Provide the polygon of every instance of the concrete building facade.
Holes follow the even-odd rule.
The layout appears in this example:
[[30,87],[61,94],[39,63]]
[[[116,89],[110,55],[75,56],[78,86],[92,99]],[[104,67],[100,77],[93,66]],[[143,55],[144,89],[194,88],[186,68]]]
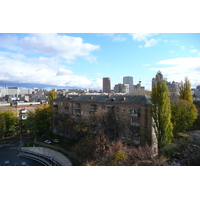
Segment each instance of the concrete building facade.
[[123,77],[123,84],[129,84],[129,93],[132,93],[134,89],[133,81],[133,77],[131,76],[127,76]]
[[111,81],[109,77],[104,77],[103,80],[103,92],[108,93],[111,91]]
[[119,83],[120,84],[116,84],[114,88],[114,92],[117,93],[124,93],[128,94],[129,92],[129,86],[131,85],[127,84],[123,84]]

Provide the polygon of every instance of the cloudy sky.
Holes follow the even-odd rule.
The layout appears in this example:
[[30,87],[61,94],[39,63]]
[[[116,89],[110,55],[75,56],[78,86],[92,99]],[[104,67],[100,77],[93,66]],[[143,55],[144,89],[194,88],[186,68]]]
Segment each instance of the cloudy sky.
[[140,80],[147,89],[151,89],[151,80],[159,69],[169,81],[182,81],[187,75],[193,86],[200,85],[200,34],[196,33],[192,34],[188,33],[92,33],[61,33],[38,33],[30,34],[1,33],[0,36],[0,86],[3,87],[6,83],[8,86],[41,87],[51,87],[67,88],[69,87],[102,89],[102,77],[111,77],[112,86],[118,83],[122,83],[123,76],[133,76],[135,85]]

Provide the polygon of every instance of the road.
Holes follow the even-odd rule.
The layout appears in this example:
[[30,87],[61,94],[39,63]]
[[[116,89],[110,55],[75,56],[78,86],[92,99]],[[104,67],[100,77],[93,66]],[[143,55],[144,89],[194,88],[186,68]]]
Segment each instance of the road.
[[[13,166],[21,166],[21,162],[25,162],[30,166],[44,166],[44,165],[36,161],[26,158],[25,158],[18,156],[18,148],[20,144],[20,138],[21,137],[17,136],[12,138],[1,140],[0,143],[0,166],[4,166],[5,161],[8,160],[10,161],[10,165]],[[23,136],[23,140],[28,140],[27,136]]]

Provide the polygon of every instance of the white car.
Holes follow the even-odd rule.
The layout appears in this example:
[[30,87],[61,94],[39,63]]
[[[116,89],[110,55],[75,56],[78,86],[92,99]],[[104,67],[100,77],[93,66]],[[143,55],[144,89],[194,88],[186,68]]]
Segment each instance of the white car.
[[51,144],[51,141],[47,140],[43,141],[48,144]]
[[61,141],[57,139],[52,140],[56,143],[59,143]]

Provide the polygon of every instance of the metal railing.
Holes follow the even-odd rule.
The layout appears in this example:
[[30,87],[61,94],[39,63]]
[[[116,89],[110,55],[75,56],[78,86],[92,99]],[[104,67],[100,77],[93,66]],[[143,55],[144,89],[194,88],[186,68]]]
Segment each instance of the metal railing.
[[51,158],[52,157],[47,155],[36,153],[38,152],[28,151],[30,150],[21,149],[21,145],[18,149],[19,150],[19,154],[18,155],[20,156],[29,158],[37,161],[47,166],[61,166],[61,164],[56,161],[55,160]]

